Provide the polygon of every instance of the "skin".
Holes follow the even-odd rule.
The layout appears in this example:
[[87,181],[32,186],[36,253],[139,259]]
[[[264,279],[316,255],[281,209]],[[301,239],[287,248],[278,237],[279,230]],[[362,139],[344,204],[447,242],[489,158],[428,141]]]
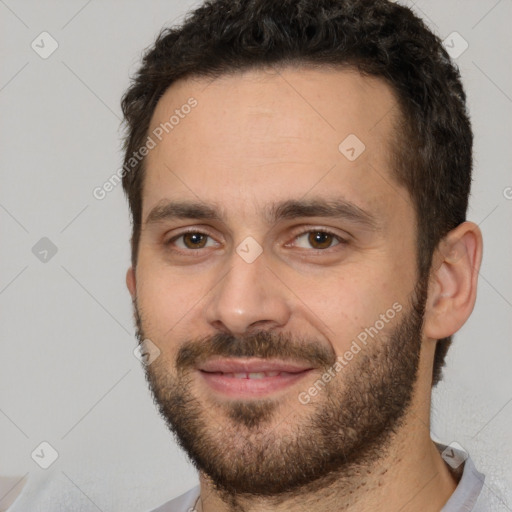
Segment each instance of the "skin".
[[[143,314],[145,335],[157,344],[170,373],[183,340],[224,332],[239,336],[260,329],[303,334],[342,356],[349,348],[352,340],[396,302],[406,305],[417,281],[415,212],[407,191],[395,182],[387,159],[398,105],[389,87],[380,79],[364,77],[350,70],[284,68],[280,70],[256,70],[213,79],[187,79],[174,83],[159,100],[149,132],[167,119],[192,96],[199,104],[147,155],[143,199],[143,219],[137,266],[127,271],[127,287]],[[275,503],[261,497],[244,497],[239,502],[244,511],[289,510],[398,510],[439,511],[457,486],[429,436],[431,377],[436,340],[454,334],[467,320],[475,304],[477,276],[482,254],[482,236],[475,223],[465,222],[448,234],[434,255],[423,327],[419,372],[413,398],[402,426],[393,438],[391,447],[373,467],[362,488],[354,474],[351,482]],[[266,204],[291,199],[342,197],[370,213],[377,222],[374,230],[342,218],[303,217],[268,223],[264,213]],[[144,221],[155,206],[172,199],[200,201],[218,207],[223,220],[173,219],[148,224]],[[320,375],[312,373],[292,389],[279,394],[280,406],[274,427],[288,414],[306,414],[296,399],[298,392],[310,388]],[[228,425],[223,408],[210,407],[214,401],[225,400],[197,381],[193,382],[195,396],[205,405],[213,424]],[[206,475],[200,474],[202,510],[221,512],[231,510]],[[307,231],[327,229],[351,242],[320,250],[308,243]],[[186,227],[211,236],[205,248],[188,250],[182,237],[170,246],[163,243],[182,233]],[[355,161],[349,161],[337,147],[350,134],[354,134],[365,144],[365,150]],[[263,252],[253,263],[246,263],[235,250],[248,235],[257,241]]]

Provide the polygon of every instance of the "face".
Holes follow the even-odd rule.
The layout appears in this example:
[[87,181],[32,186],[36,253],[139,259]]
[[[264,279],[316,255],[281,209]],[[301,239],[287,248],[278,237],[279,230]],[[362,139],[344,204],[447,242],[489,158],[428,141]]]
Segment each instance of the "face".
[[350,70],[286,69],[276,72],[258,70],[222,77],[212,81],[187,79],[173,84],[157,104],[149,133],[160,134],[146,158],[141,236],[136,270],[128,272],[128,285],[133,296],[139,340],[151,340],[161,353],[146,369],[146,376],[164,418],[199,469],[227,492],[272,495],[324,484],[329,475],[348,471],[365,459],[376,459],[399,427],[411,400],[418,372],[426,283],[419,281],[416,270],[415,214],[406,190],[395,183],[391,173],[390,150],[396,102],[390,90],[381,80],[365,78]]

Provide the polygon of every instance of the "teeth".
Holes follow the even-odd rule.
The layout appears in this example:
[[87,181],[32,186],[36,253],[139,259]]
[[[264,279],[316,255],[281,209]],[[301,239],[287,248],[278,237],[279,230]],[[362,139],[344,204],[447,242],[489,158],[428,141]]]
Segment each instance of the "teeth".
[[266,376],[265,372],[256,372],[252,373],[248,373],[247,375],[247,378],[252,379],[261,379],[265,377],[267,377]]
[[261,379],[267,377],[273,377],[277,376],[282,373],[278,371],[270,371],[268,372],[260,372],[244,373],[246,372],[240,373],[223,373],[224,376],[237,378],[244,379]]

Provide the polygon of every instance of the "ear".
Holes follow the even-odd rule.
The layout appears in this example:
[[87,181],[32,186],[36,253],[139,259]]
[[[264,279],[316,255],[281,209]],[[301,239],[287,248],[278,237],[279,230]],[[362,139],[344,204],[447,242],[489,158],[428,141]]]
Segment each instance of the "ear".
[[428,338],[438,340],[452,335],[459,330],[469,317],[474,307],[476,299],[477,282],[482,256],[482,235],[478,226],[472,222],[464,222],[449,232],[441,242],[434,253],[424,323],[424,333]]
[[126,284],[132,298],[134,300],[136,296],[136,281],[135,270],[132,265],[127,271],[126,276]]

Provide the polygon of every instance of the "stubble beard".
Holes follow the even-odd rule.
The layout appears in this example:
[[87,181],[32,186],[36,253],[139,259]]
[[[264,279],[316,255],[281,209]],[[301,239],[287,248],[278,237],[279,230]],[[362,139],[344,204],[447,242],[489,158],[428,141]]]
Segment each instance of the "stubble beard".
[[[229,496],[248,495],[266,497],[291,496],[306,492],[315,492],[334,482],[360,473],[362,467],[368,468],[385,455],[387,447],[400,428],[411,402],[417,377],[421,343],[421,335],[426,295],[426,280],[419,280],[408,309],[390,333],[374,337],[318,394],[315,400],[303,406],[295,396],[285,402],[272,399],[230,400],[201,399],[195,392],[193,369],[198,362],[214,355],[229,357],[269,357],[292,358],[313,363],[319,368],[318,379],[334,362],[336,357],[313,340],[304,341],[264,331],[242,338],[236,338],[220,333],[210,337],[185,342],[180,346],[176,361],[170,362],[162,357],[145,367],[146,378],[162,417],[196,468],[210,479],[219,491]],[[139,342],[145,339],[140,312],[134,300],[134,308]],[[288,405],[296,401],[290,412]]]

